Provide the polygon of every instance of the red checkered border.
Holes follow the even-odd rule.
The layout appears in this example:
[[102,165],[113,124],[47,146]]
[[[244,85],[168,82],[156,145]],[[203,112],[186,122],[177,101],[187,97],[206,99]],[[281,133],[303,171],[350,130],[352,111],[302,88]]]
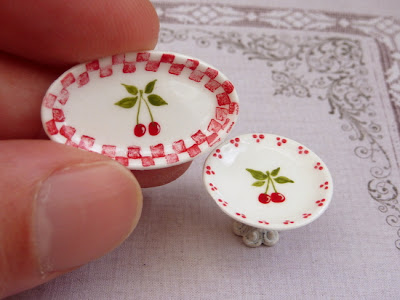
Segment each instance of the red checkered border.
[[[66,140],[65,144],[78,148],[90,151],[95,143],[95,138],[85,135],[80,136],[78,144],[72,141],[77,129],[65,124],[65,117],[62,108],[68,101],[69,97],[68,88],[73,85],[81,87],[89,83],[91,77],[97,74],[101,78],[113,75],[113,65],[123,65],[122,73],[135,73],[138,64],[145,64],[144,70],[151,72],[157,72],[161,64],[169,64],[169,74],[177,76],[181,75],[184,69],[190,70],[189,79],[200,84],[204,82],[204,87],[215,94],[216,104],[215,118],[211,119],[206,130],[199,130],[191,136],[191,143],[180,140],[173,142],[171,153],[166,153],[163,143],[150,146],[150,155],[144,156],[141,147],[133,145],[126,148],[126,156],[116,156],[117,145],[103,145],[100,153],[114,159],[123,165],[135,169],[156,166],[157,161],[163,160],[168,165],[181,163],[200,154],[204,149],[212,146],[220,141],[221,133],[228,134],[234,125],[239,110],[239,106],[233,85],[229,80],[221,80],[224,76],[218,76],[219,72],[195,59],[179,55],[179,60],[186,59],[184,63],[176,61],[177,55],[150,51],[137,53],[121,54],[112,56],[110,64],[102,65],[98,59],[85,64],[85,71],[78,74],[73,69],[62,75],[60,81],[61,87],[58,93],[48,92],[43,99],[42,110],[51,110],[52,119],[43,121],[44,127],[49,136],[53,138],[58,135],[63,136]],[[61,104],[56,107],[54,107],[57,102]],[[153,55],[160,58],[152,59]],[[184,152],[186,156],[182,159]],[[130,59],[127,59],[128,54]]]

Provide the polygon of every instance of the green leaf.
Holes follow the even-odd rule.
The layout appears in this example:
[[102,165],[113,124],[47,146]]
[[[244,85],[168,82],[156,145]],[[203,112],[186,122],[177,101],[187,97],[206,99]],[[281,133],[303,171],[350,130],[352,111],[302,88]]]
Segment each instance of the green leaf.
[[280,184],[289,183],[293,183],[295,182],[290,179],[284,176],[280,176],[276,178],[274,178],[274,181]]
[[275,177],[276,176],[277,176],[280,170],[280,166],[279,168],[275,169],[271,172],[271,175]]
[[146,85],[145,89],[145,93],[149,94],[153,91],[155,84],[157,80],[154,80],[150,82]]
[[133,95],[137,95],[138,91],[137,87],[132,85],[130,85],[122,84],[129,93]]
[[252,186],[255,186],[260,187],[264,185],[265,183],[265,181],[257,181],[253,183]]
[[123,108],[132,108],[136,103],[138,98],[137,96],[135,97],[130,97],[124,98],[121,100],[115,103],[115,105],[119,106]]
[[148,99],[151,105],[152,104],[154,106],[168,105],[166,104],[169,104],[165,101],[159,96],[155,94],[152,94],[148,96]]
[[246,169],[253,177],[254,178],[258,180],[263,180],[267,179],[267,175],[260,171],[255,170],[251,169],[246,168],[248,169]]

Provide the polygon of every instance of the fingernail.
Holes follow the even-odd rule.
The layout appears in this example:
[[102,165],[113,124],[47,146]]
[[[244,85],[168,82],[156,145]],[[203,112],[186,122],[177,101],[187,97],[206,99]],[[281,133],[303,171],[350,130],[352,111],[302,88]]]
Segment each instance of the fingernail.
[[42,183],[36,198],[36,207],[33,220],[34,224],[37,253],[42,273],[48,273],[67,270],[81,265],[105,254],[120,244],[131,232],[138,222],[142,206],[142,195],[138,183],[128,170],[114,162],[97,162],[99,163],[75,165],[54,173]]

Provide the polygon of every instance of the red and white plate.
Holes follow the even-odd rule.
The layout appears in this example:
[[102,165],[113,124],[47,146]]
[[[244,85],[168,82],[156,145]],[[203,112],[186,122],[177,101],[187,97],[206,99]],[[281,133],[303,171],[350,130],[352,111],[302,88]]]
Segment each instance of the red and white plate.
[[162,168],[190,161],[223,139],[235,124],[239,109],[239,102],[234,86],[221,72],[204,62],[181,54],[152,51],[135,53],[127,53],[104,58],[76,66],[67,71],[50,86],[44,98],[41,112],[44,129],[50,138],[54,141],[89,151],[100,153],[112,158],[131,169],[153,169]]
[[306,147],[297,142],[287,138],[275,135],[262,133],[240,135],[223,143],[209,155],[205,163],[203,173],[203,180],[207,190],[218,205],[224,212],[239,222],[258,228],[273,230],[283,230],[292,229],[303,226],[317,219],[327,208],[331,200],[333,188],[332,178],[327,167],[318,156]]

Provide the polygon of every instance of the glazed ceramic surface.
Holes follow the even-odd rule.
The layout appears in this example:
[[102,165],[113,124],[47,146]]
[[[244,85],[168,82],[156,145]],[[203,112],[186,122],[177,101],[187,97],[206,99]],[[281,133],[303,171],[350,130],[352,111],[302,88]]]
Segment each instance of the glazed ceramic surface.
[[52,140],[75,147],[107,155],[131,169],[144,169],[161,168],[189,161],[211,147],[227,134],[235,123],[239,108],[237,95],[233,85],[224,75],[213,67],[199,60],[179,54],[149,51],[138,53],[128,53],[105,58],[76,66],[66,72],[51,85],[44,98],[42,106],[42,121],[46,132]]
[[270,134],[257,133],[238,136],[220,145],[210,154],[205,163],[203,177],[207,190],[222,210],[237,221],[254,227],[273,230],[284,230],[296,228],[310,223],[320,216],[327,208],[331,200],[333,186],[332,179],[327,167],[318,156],[306,147],[293,140],[283,137]]

